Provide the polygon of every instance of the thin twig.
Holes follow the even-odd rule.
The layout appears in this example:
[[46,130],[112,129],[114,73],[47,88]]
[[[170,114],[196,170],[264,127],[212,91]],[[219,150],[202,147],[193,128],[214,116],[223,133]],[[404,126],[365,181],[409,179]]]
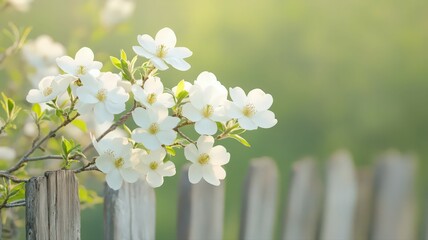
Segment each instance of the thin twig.
[[63,160],[64,158],[62,156],[58,155],[47,155],[45,156],[41,156],[37,157],[27,158],[27,162],[33,161],[48,160],[52,159],[53,160]]
[[20,159],[14,166],[9,169],[5,171],[0,171],[0,173],[11,173],[21,168],[25,162],[27,162],[30,155],[37,149],[46,141],[52,137],[62,128],[66,126],[79,116],[79,114],[76,114],[75,116],[71,118],[67,118],[63,123],[53,130],[52,130],[43,138],[39,141],[23,156]]
[[3,177],[8,179],[16,183],[26,182],[29,180],[25,179],[20,179],[15,176],[5,173],[0,173],[0,177]]
[[2,207],[3,208],[10,208],[24,206],[26,205],[26,201],[24,200],[20,200],[13,202],[4,204]]

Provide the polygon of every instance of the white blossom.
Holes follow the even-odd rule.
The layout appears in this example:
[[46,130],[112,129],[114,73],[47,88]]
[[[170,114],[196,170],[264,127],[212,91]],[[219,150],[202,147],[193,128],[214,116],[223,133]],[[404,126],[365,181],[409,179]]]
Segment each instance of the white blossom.
[[134,129],[132,133],[132,139],[139,143],[143,143],[146,148],[150,150],[155,150],[161,148],[162,145],[171,145],[177,137],[177,133],[172,129],[176,127],[180,120],[179,118],[175,117],[168,116],[168,110],[165,108],[156,108],[148,109],[138,108],[133,111],[132,115],[134,122],[140,127],[135,129]]
[[271,106],[273,102],[272,96],[263,92],[262,90],[258,89],[251,90],[248,94],[248,97],[245,93],[239,86],[234,88],[230,88],[230,94],[233,102],[229,101],[226,107],[226,111],[228,116],[232,118],[236,118],[241,128],[248,130],[254,130],[259,127],[264,128],[270,128],[277,124],[277,120],[275,115],[272,111],[268,110]]
[[103,139],[98,142],[96,141],[95,137],[91,135],[92,141],[95,148],[99,155],[96,159],[95,163],[97,167],[101,171],[106,174],[106,181],[110,188],[114,190],[118,190],[122,185],[123,181],[130,183],[134,183],[138,180],[139,176],[138,172],[134,169],[135,163],[131,161],[132,149],[132,144],[128,142],[127,138],[111,138]]
[[160,186],[163,184],[165,176],[172,176],[176,174],[176,169],[174,163],[170,161],[164,162],[163,160],[166,155],[166,151],[162,148],[157,149],[159,150],[155,150],[148,153],[141,149],[132,155],[141,161],[136,165],[136,169],[141,173],[142,173],[144,178],[151,187],[155,188]]
[[190,120],[190,121],[195,122],[195,129],[199,134],[212,135],[217,132],[217,126],[216,122],[223,122],[228,120],[224,111],[224,104],[227,99],[227,91],[225,87],[218,82],[214,74],[207,72],[203,72],[198,77],[194,84],[189,91],[189,102],[183,105],[182,110],[182,115]]
[[190,144],[185,147],[184,151],[186,159],[192,162],[189,168],[188,176],[191,183],[197,183],[203,178],[209,183],[216,186],[221,185],[219,180],[223,180],[226,176],[226,173],[222,166],[228,163],[230,159],[230,155],[223,146],[218,145],[218,146],[213,147],[214,143],[214,138],[211,136],[200,136],[197,142],[196,147],[194,144]]
[[182,59],[192,56],[192,52],[188,48],[182,47],[175,47],[176,43],[176,36],[174,32],[169,28],[162,28],[156,35],[154,40],[151,36],[146,34],[142,35],[138,35],[137,39],[140,45],[141,46],[134,46],[133,49],[135,53],[148,59],[152,62],[154,66],[160,70],[164,70],[168,69],[167,63],[171,65],[175,68],[182,71],[186,71],[191,68],[189,64]]
[[171,108],[174,104],[174,100],[172,95],[168,93],[164,93],[164,87],[160,79],[161,78],[151,76],[144,82],[144,86],[142,87],[136,84],[132,85],[132,91],[134,95],[135,100],[139,102],[148,108],[154,107],[158,107]]
[[23,12],[25,12],[29,10],[31,2],[33,2],[33,0],[7,0],[6,2],[9,4],[18,11]]
[[107,27],[111,27],[118,24],[122,22],[131,16],[135,8],[135,2],[132,0],[107,0],[105,5],[101,12],[101,22]]
[[44,71],[45,68],[51,68],[56,65],[56,58],[65,55],[65,49],[63,45],[59,43],[54,41],[50,36],[46,35],[41,35],[33,40],[29,40],[22,48],[22,54],[25,60],[31,65],[39,71]]
[[123,112],[126,108],[125,102],[129,100],[129,96],[122,87],[118,86],[118,82],[122,80],[119,75],[107,72],[102,74],[97,78],[89,78],[85,81],[84,85],[77,88],[76,90],[76,94],[79,98],[76,108],[80,114],[94,113],[94,117],[98,123],[111,122],[114,120],[114,115]]
[[102,62],[94,61],[94,54],[91,49],[87,47],[83,47],[76,53],[74,59],[68,56],[65,56],[57,58],[56,61],[59,67],[65,72],[75,76],[83,81],[89,79],[93,76],[97,77],[99,74],[102,66]]
[[0,146],[0,160],[12,161],[13,160],[16,158],[16,152],[14,148],[4,146]]
[[50,101],[54,99],[65,92],[70,83],[76,79],[72,76],[67,74],[66,75],[50,76],[44,78],[39,82],[38,89],[31,89],[27,95],[26,100],[31,103],[44,103]]

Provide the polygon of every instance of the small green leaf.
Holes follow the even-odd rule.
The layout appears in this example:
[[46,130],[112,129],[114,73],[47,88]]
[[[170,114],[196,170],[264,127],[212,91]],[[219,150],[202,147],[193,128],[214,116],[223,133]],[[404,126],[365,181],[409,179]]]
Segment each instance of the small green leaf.
[[8,109],[9,113],[12,113],[14,110],[15,106],[15,102],[10,98],[7,99]]
[[168,154],[168,155],[173,156],[177,155],[176,154],[175,150],[170,146],[166,146],[165,148]]
[[177,103],[180,103],[189,95],[187,91],[185,90],[184,90],[180,92],[177,97]]
[[76,119],[72,121],[72,124],[80,129],[81,131],[86,132],[87,132],[87,127],[86,122],[80,119]]
[[184,80],[181,80],[177,85],[177,87],[176,92],[177,96],[184,90],[185,84]]
[[25,199],[25,183],[23,182],[14,186],[10,191],[9,195],[8,202],[13,202],[19,200]]
[[242,137],[236,134],[230,134],[227,136],[236,140],[242,144],[247,147],[251,147],[251,145]]
[[127,56],[125,51],[122,49],[121,52],[121,59],[126,61],[127,60]]
[[225,127],[223,123],[219,122],[216,122],[218,128],[220,132],[224,132],[225,131]]
[[36,115],[37,119],[38,117],[39,119],[42,114],[42,111],[40,105],[36,103],[34,105],[33,103],[32,110]]
[[121,62],[118,58],[111,56],[110,55],[110,59],[113,65],[120,70],[122,69]]

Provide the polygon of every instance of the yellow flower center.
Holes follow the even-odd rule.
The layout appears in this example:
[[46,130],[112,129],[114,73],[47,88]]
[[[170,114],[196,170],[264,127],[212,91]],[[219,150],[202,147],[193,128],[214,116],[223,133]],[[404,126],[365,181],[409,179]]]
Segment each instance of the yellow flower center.
[[255,106],[252,104],[248,104],[243,108],[242,112],[244,116],[248,117],[252,117],[256,112]]
[[78,75],[82,75],[86,74],[86,68],[83,66],[79,66],[79,68],[77,72]]
[[160,45],[157,50],[156,55],[156,56],[160,58],[164,58],[165,57],[167,53],[167,49],[166,46],[162,45]]
[[151,170],[156,170],[158,168],[159,164],[156,162],[151,162],[149,166]]
[[208,163],[210,159],[210,156],[208,154],[204,153],[200,155],[198,159],[198,162],[202,165],[204,165]]
[[213,106],[209,105],[207,105],[203,108],[202,113],[202,115],[206,118],[208,118],[213,114],[214,110]]
[[96,98],[101,102],[103,102],[106,98],[106,91],[105,89],[101,89],[101,91],[100,89],[96,95]]
[[50,95],[53,91],[54,90],[50,87],[46,87],[43,91],[43,95],[46,96]]
[[114,164],[116,168],[120,168],[124,165],[124,161],[123,158],[119,158],[115,160]]
[[156,123],[152,123],[154,124],[151,124],[148,130],[149,133],[154,135],[155,134],[159,132],[159,125]]
[[157,97],[156,94],[152,93],[148,95],[147,98],[147,102],[151,105],[157,101]]

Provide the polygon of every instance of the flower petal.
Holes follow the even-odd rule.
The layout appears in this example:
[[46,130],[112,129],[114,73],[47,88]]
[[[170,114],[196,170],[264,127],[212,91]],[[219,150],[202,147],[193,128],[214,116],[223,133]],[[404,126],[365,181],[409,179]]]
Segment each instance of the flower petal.
[[177,133],[175,131],[171,130],[165,130],[157,133],[156,135],[160,143],[165,145],[169,145],[173,144],[175,139],[176,139]]
[[140,127],[144,129],[148,129],[151,123],[149,116],[146,109],[141,108],[137,108],[132,112],[132,116],[135,123]]
[[[141,136],[138,140],[140,140],[147,149],[152,150],[156,150],[160,148],[161,146],[161,144],[158,138],[154,135],[147,133],[141,133],[140,137]],[[133,139],[137,141],[137,139],[133,138]]]
[[166,162],[160,166],[158,171],[161,175],[166,176],[174,176],[176,173],[176,169],[174,163],[170,161],[168,161]]
[[111,122],[114,120],[114,116],[113,114],[108,112],[103,103],[97,103],[99,104],[95,104],[94,109],[95,119],[100,123],[107,122],[105,121]]
[[28,94],[27,93],[26,100],[30,103],[40,103],[49,101],[49,100],[45,98],[41,91],[36,89],[31,89]]
[[132,48],[137,55],[142,56],[148,59],[152,58],[153,56],[154,58],[154,55],[143,48],[144,47],[138,46],[133,46]]
[[193,53],[188,48],[184,47],[174,47],[176,48],[169,49],[167,55],[167,57],[183,59],[184,58],[190,57]]
[[239,87],[234,87],[236,88],[229,88],[229,92],[232,100],[233,100],[234,104],[235,104],[239,107],[244,107],[247,103],[247,97],[243,89]]
[[194,122],[200,121],[202,119],[202,115],[199,110],[198,110],[190,103],[186,103],[182,108],[182,115],[190,120]]
[[75,61],[77,65],[87,66],[88,65],[92,63],[94,59],[94,54],[92,50],[90,48],[86,47],[82,47],[75,55]]
[[205,118],[204,118],[199,121],[195,123],[195,128],[196,132],[200,134],[211,135],[215,134],[217,131],[217,126],[215,122],[209,119]]
[[92,104],[98,103],[100,101],[95,97],[96,93],[96,89],[84,86],[83,86],[76,88],[76,94],[78,98],[79,96],[79,101],[82,101],[83,103]]
[[152,187],[154,188],[159,187],[163,184],[164,180],[162,176],[157,173],[153,171],[149,171],[147,174],[146,179],[147,183]]
[[132,168],[121,168],[120,171],[121,175],[125,182],[131,183],[135,183],[138,180],[139,176],[138,172]]
[[172,29],[166,27],[158,31],[158,32],[155,37],[155,41],[158,46],[161,45],[163,45],[168,48],[174,48],[176,44],[176,36]]
[[102,154],[98,157],[97,158],[95,163],[98,169],[105,173],[108,173],[112,171],[113,168],[114,170],[114,160],[111,154]]
[[75,61],[75,60],[68,56],[64,56],[62,57],[56,58],[56,62],[59,68],[60,68],[65,72],[69,74],[76,75],[77,73],[78,67]]
[[212,168],[216,177],[221,180],[225,179],[226,175],[226,172],[223,167],[219,166],[213,166]]
[[121,188],[123,180],[121,175],[118,170],[113,170],[113,171],[107,174],[106,177],[106,181],[109,187],[113,189],[113,190],[117,190]]
[[182,71],[186,71],[190,69],[191,67],[191,65],[184,60],[179,58],[176,58],[166,57],[164,60],[169,64],[171,65],[178,70]]
[[238,124],[239,122],[240,127],[246,130],[254,130],[258,128],[258,127],[250,118],[243,116],[245,117],[242,117],[238,119]]
[[220,182],[212,166],[210,165],[204,165],[202,168],[203,174],[203,178],[209,183],[215,186],[219,186],[220,184]]
[[176,117],[167,116],[159,125],[160,129],[163,130],[170,130],[176,127],[180,121],[180,119]]
[[214,138],[211,136],[200,136],[197,141],[197,146],[200,154],[201,153],[210,153],[211,150],[214,144]]
[[191,165],[190,166],[188,172],[189,181],[193,184],[199,183],[202,178],[203,171],[202,167],[198,164],[193,164]]
[[219,145],[214,147],[210,150],[209,156],[210,154],[210,163],[214,165],[223,165],[228,163],[230,159],[230,155],[223,146]]
[[257,111],[262,111],[266,110],[270,108],[273,102],[273,99],[271,95],[269,94],[264,93],[261,89],[252,89],[248,94],[248,101],[252,103],[256,108]]
[[150,60],[157,69],[158,67],[158,69],[163,71],[164,70],[168,69],[168,67],[164,61],[160,58],[156,57],[152,57],[151,59],[150,57]]
[[[138,42],[145,51],[151,55],[150,57],[142,55],[143,56],[147,58],[149,58],[153,57],[156,52],[157,48],[155,41],[152,37],[146,34],[142,35],[138,35],[137,38]],[[138,54],[137,51],[136,53]]]
[[267,110],[267,111],[258,112],[254,115],[253,120],[259,127],[264,128],[270,128],[277,124],[277,119],[275,119],[275,114],[271,111]]
[[185,158],[190,161],[194,163],[196,163],[199,155],[199,151],[198,150],[194,144],[188,144],[184,149]]

